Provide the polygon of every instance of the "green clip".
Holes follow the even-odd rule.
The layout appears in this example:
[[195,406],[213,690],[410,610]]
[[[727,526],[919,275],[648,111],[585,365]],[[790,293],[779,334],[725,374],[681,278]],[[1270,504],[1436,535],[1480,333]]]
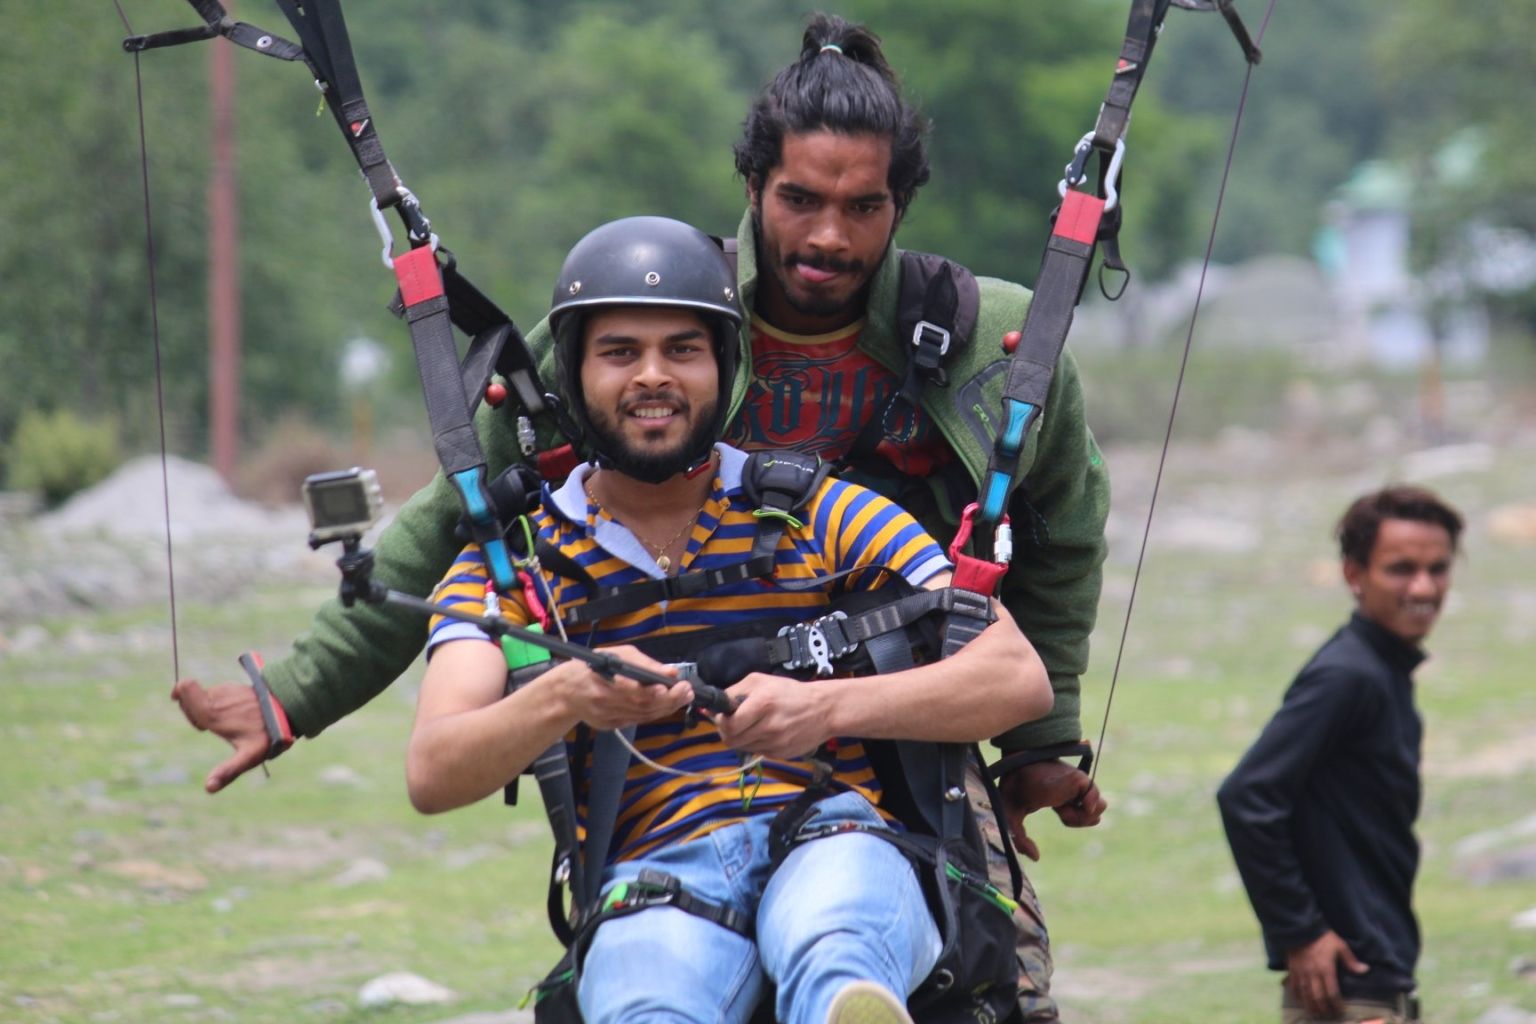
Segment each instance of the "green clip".
[[517,1006],[519,1010],[526,1009],[530,1000],[536,1005],[555,993],[556,989],[572,983],[575,977],[575,969],[568,969],[552,976],[539,983],[527,990]]
[[789,512],[785,511],[765,508],[760,508],[753,511],[752,515],[759,518],[770,518],[782,520],[796,529],[804,529],[804,524]]
[[[750,811],[751,805],[761,788],[763,775],[760,762],[749,771],[745,769],[741,772],[738,781],[742,813]],[[750,790],[748,786],[748,778],[751,779]]]
[[621,882],[612,889],[605,898],[601,909],[605,911],[622,904],[629,894],[629,884]]
[[1020,909],[1020,904],[989,883],[975,879],[963,871],[952,862],[945,862],[946,876],[970,887],[1005,912],[1011,914]]
[[[511,635],[503,635],[499,640],[510,672],[549,660],[551,656],[547,650]],[[537,623],[526,627],[528,631],[542,633],[542,629]]]

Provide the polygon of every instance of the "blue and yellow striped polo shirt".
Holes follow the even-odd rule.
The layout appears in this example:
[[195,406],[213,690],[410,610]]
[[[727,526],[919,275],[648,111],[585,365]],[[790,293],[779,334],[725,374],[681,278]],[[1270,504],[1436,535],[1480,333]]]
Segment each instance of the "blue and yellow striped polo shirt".
[[[671,600],[602,621],[589,634],[570,638],[593,648],[727,626],[767,616],[812,619],[830,603],[825,589],[789,590],[783,583],[823,577],[858,567],[887,566],[916,586],[950,566],[939,546],[908,514],[877,493],[843,481],[826,479],[810,502],[800,529],[789,525],[779,543],[774,577],[741,581],[700,596]],[[689,725],[682,714],[638,727],[634,745],[651,760],[676,770],[717,778],[710,780],[664,774],[636,760],[629,768],[612,847],[614,860],[630,859],[665,845],[687,841],[745,816],[775,812],[801,792],[810,778],[807,762],[764,761],[760,780],[731,777],[743,762],[740,754],[726,746],[708,720]],[[594,467],[580,466],[557,492],[546,488],[540,510],[530,517],[537,536],[580,564],[601,587],[615,586],[664,576],[650,553],[627,528],[588,500],[583,483]],[[707,501],[691,531],[679,571],[705,570],[733,564],[748,558],[759,524],[740,484],[746,453],[718,444],[719,467]],[[487,573],[480,550],[472,544],[462,553],[433,596],[439,606],[483,611]],[[861,743],[842,739],[836,744],[833,790],[857,789],[878,806],[880,789]],[[588,600],[584,584],[543,571],[556,608],[564,610]],[[439,617],[433,620],[429,647],[459,639],[487,640],[479,628]],[[513,624],[531,621],[520,594],[501,597],[502,612]],[[854,588],[879,586],[883,572],[855,573],[846,584]],[[578,794],[578,817],[585,816],[585,795]]]

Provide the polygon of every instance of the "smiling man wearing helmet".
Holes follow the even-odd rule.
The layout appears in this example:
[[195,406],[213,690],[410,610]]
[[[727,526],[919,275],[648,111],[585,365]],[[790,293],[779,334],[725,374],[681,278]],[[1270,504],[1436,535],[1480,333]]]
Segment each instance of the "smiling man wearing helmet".
[[[506,694],[507,658],[477,626],[436,618],[406,768],[411,801],[426,814],[467,805],[498,790],[561,742],[577,783],[576,814],[584,824],[582,871],[599,872],[604,899],[586,908],[576,947],[580,1014],[585,1021],[747,1021],[770,983],[775,988],[777,1020],[803,1022],[908,1022],[905,999],[930,976],[943,945],[911,862],[885,834],[900,828],[865,742],[971,743],[1048,712],[1052,694],[1043,664],[1006,612],[951,657],[892,673],[808,680],[753,671],[730,688],[735,710],[711,719],[688,714],[689,685],[646,686],[624,677],[606,678],[581,661],[558,663]],[[636,647],[651,637],[693,634],[781,614],[787,605],[812,616],[827,606],[829,583],[867,589],[892,572],[914,587],[937,589],[950,580],[945,555],[908,514],[874,492],[819,474],[802,515],[777,535],[770,571],[747,578],[706,575],[754,552],[758,515],[744,485],[746,453],[715,441],[722,427],[720,392],[733,378],[739,313],[731,270],[712,239],[676,221],[641,216],[604,225],[579,242],[565,261],[551,313],[559,386],[587,458],[558,489],[547,486],[531,524],[539,543],[586,573],[586,581],[535,567],[549,626],[565,629],[575,612],[604,595],[686,576],[700,583],[590,621],[591,631],[571,637],[659,673],[677,672]],[[478,547],[468,546],[435,592],[438,606],[476,611],[491,606],[516,625],[542,618],[525,594],[494,594]],[[587,757],[606,730],[628,730],[645,759],[624,769],[609,848],[591,850],[601,774]],[[634,908],[633,891],[681,891],[687,901]]]

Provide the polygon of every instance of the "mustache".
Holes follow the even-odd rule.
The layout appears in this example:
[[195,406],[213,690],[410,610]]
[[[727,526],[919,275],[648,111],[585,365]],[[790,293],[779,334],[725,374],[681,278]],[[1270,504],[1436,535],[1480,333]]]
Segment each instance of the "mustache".
[[862,273],[865,268],[864,260],[846,261],[822,254],[813,254],[809,255],[793,253],[785,258],[785,267],[801,265],[814,269],[842,273]]

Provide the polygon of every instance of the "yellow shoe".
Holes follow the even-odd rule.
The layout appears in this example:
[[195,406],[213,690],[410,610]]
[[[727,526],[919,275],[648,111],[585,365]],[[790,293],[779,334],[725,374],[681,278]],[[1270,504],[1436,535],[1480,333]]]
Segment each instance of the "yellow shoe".
[[834,998],[828,1012],[827,1024],[914,1024],[904,1003],[888,990],[870,981],[860,980],[850,983],[840,990]]

